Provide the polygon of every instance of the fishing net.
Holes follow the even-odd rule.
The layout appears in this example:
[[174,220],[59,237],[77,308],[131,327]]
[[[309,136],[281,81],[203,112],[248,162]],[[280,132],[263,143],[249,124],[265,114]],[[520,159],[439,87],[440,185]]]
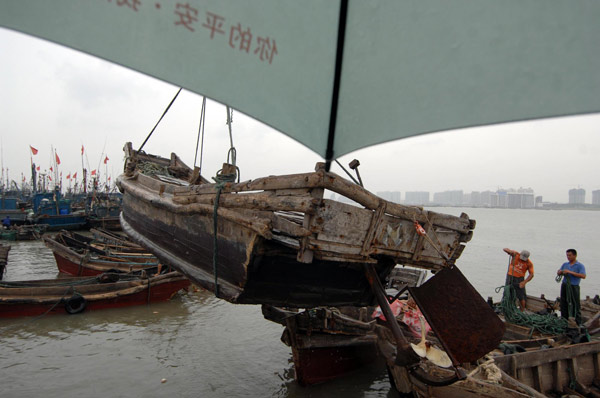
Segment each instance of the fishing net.
[[532,313],[525,313],[519,310],[516,304],[517,298],[514,287],[510,284],[499,288],[504,290],[502,300],[500,304],[500,308],[507,321],[514,324],[531,328],[532,330],[536,330],[543,334],[552,335],[561,334],[565,333],[568,324],[567,319],[550,315],[543,315]]

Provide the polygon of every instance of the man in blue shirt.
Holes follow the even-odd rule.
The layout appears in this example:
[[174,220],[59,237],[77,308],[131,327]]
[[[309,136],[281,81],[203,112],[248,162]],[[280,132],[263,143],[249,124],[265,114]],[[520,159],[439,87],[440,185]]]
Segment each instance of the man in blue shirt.
[[561,268],[557,271],[557,275],[562,275],[563,279],[561,285],[560,305],[561,313],[561,317],[569,319],[569,315],[575,317],[575,321],[579,326],[581,323],[580,298],[580,280],[586,278],[586,273],[584,265],[577,261],[577,251],[574,249],[568,249],[566,252],[567,259],[568,261],[562,264]]

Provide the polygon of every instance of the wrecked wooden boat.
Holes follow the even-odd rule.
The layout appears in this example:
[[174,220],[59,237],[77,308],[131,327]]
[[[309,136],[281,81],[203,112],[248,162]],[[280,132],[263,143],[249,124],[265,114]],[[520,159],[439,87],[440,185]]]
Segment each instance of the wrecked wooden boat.
[[[299,311],[295,311],[267,305],[262,305],[262,312],[265,319],[285,326],[280,340],[291,348],[296,382],[302,385],[312,385],[332,380],[357,370],[381,358],[377,351],[377,338],[375,331],[374,307],[321,307]],[[424,282],[427,271],[411,268],[395,267],[386,284],[388,295],[400,295],[409,286],[418,286]]]
[[190,284],[189,280],[176,271],[150,276],[138,276],[130,274],[106,273],[93,277],[75,277],[44,280],[0,282],[0,317],[10,317],[33,316],[51,314],[73,314],[91,310],[122,307],[147,304],[155,302],[168,300],[181,289],[187,288]]
[[[226,164],[217,177],[219,183],[209,183],[199,175],[198,168],[192,170],[174,154],[168,159],[135,151],[130,142],[125,146],[126,162],[125,171],[117,181],[123,196],[121,224],[125,232],[164,262],[170,264],[197,284],[234,303],[263,304],[286,307],[343,306],[368,306],[376,301],[365,271],[366,266],[373,267],[379,279],[384,280],[396,264],[408,265],[435,271],[440,270],[458,258],[464,248],[463,243],[470,240],[475,223],[464,214],[458,217],[438,213],[385,201],[360,186],[324,169],[324,164],[318,164],[315,172],[262,178],[236,183],[236,168]],[[356,202],[357,206],[324,198],[327,190]],[[418,228],[422,229],[427,235],[418,233]]]
[[160,265],[159,259],[146,251],[136,252],[121,252],[120,248],[94,242],[89,238],[67,231],[63,231],[53,236],[44,236],[43,240],[46,246],[52,250],[59,272],[75,276],[93,276],[108,272],[122,272],[127,273],[139,271],[155,272]]
[[[596,341],[572,345],[555,345],[552,341],[539,345],[541,341],[537,340],[532,342],[525,352],[505,355],[495,352],[475,364],[465,364],[465,370],[469,373],[463,380],[444,386],[433,386],[422,381],[408,373],[413,396],[433,398],[474,398],[478,397],[497,398],[519,398],[532,397],[536,398],[555,397],[600,397],[598,356],[600,352],[600,342]],[[420,365],[428,369],[429,373],[442,377],[451,375],[452,371],[428,363]],[[397,382],[402,383],[403,374],[397,374],[392,371],[390,375]]]

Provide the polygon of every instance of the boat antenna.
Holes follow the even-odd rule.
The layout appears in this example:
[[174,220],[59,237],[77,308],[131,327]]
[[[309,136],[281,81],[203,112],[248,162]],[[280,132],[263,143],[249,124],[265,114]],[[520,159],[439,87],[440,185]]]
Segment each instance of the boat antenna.
[[201,170],[203,161],[203,157],[204,135],[206,102],[206,97],[203,97],[200,119],[199,123],[198,136],[197,140],[196,151],[194,161],[194,166],[196,166],[196,160],[197,160],[199,144],[200,144],[200,152],[199,169],[201,175]]
[[140,152],[160,122],[168,111],[175,100],[181,91],[183,89],[181,88],[180,87],[176,94],[171,101],[156,124],[137,151],[138,152]]
[[336,159],[335,160],[335,161],[349,177],[350,178],[352,179],[355,184],[360,185],[361,185],[354,177],[351,173],[347,171],[345,167]]

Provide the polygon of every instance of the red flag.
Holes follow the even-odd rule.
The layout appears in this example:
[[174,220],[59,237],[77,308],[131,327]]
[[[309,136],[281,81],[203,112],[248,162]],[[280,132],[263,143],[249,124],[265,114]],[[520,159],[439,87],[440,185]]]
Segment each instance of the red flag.
[[81,151],[81,155],[85,154],[84,153],[84,147],[82,144]]
[[93,176],[96,175],[96,170],[95,169],[91,171],[91,175]]
[[60,159],[58,155],[57,154],[56,152],[55,155],[57,165],[60,165]]
[[48,168],[51,170],[49,171],[53,171],[53,167]]
[[75,179],[76,179],[77,173],[78,172],[74,173],[72,178]]
[[109,159],[107,155],[104,160],[104,164],[107,164],[107,162]]
[[66,177],[67,179],[71,179],[71,174],[69,173]]
[[36,170],[39,171],[40,171],[40,166],[37,166]]
[[52,180],[51,176],[48,176],[48,178],[51,182]]
[[110,175],[108,178],[108,181],[112,180],[111,179]]
[[38,151],[38,150],[30,145],[30,149],[33,155],[37,155]]

